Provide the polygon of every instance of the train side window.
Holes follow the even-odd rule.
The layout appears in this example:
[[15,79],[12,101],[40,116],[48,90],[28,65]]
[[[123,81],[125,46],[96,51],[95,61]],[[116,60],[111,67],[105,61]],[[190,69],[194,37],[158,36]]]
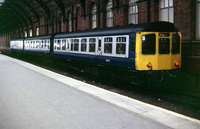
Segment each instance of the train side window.
[[113,38],[111,37],[107,37],[109,38],[104,38],[104,53],[111,53],[112,55],[112,48]]
[[123,55],[127,53],[125,53],[126,51],[126,37],[117,37],[116,40],[116,54],[122,54]]
[[136,43],[135,45],[135,39],[131,39],[131,50],[130,48],[131,52],[135,52],[135,47]]
[[62,50],[66,50],[66,40],[64,40],[66,39],[62,40]]
[[79,39],[74,39],[74,51],[79,51]]
[[89,52],[95,52],[96,50],[96,38],[90,38],[89,41]]
[[177,54],[180,53],[180,36],[177,34],[173,34],[172,37],[172,52],[173,54]]
[[156,49],[156,35],[154,34],[150,34],[146,35],[143,35],[142,38],[142,54],[155,54],[156,50],[155,47]]
[[81,39],[81,52],[86,52],[87,44],[87,39],[83,38],[85,39]]

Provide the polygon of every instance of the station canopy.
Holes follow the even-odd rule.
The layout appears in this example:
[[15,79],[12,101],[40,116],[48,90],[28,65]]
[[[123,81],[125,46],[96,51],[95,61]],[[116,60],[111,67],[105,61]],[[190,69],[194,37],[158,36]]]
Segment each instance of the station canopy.
[[48,16],[46,17],[50,20],[54,14],[54,13],[56,10],[60,10],[64,17],[66,14],[65,9],[67,6],[77,2],[83,5],[85,5],[85,0],[0,0],[0,34],[9,32],[13,30],[17,30],[17,28],[29,27],[27,26],[30,25],[34,25],[32,24],[36,22],[40,23],[40,18],[44,16]]

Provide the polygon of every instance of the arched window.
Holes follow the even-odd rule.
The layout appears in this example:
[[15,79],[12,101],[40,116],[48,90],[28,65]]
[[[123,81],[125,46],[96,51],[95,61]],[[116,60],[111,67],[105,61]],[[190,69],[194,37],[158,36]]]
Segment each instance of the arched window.
[[200,0],[197,0],[197,39],[200,39]]
[[173,24],[174,20],[174,13],[173,0],[160,0],[160,2],[159,9],[160,7],[159,16],[159,20],[161,21],[165,21],[172,22]]
[[56,28],[57,24],[56,26],[57,22],[56,24],[56,18],[54,17],[53,21],[54,25],[53,23],[54,27],[53,25],[54,29],[53,28],[55,34],[57,31],[57,26]]
[[49,21],[48,17],[45,17],[45,34],[49,34]]
[[138,10],[137,3],[135,3],[139,0],[129,0],[129,24],[138,24]]
[[72,17],[71,12],[68,12],[68,31],[71,32],[72,30]]
[[60,31],[63,32],[63,23],[64,25],[63,19],[63,15],[61,13],[60,20]]
[[37,27],[36,30],[36,36],[40,35],[39,34],[39,27]]
[[21,37],[25,36],[24,35],[23,31],[21,31]]
[[96,28],[97,26],[97,17],[96,19],[97,15],[96,16],[97,9],[96,4],[93,4],[91,12],[92,17],[91,15],[92,21],[91,19],[92,25],[92,29]]
[[26,29],[24,33],[25,35],[23,36],[27,37],[28,35],[27,36],[27,31]]
[[29,30],[30,37],[32,37],[32,29]]
[[109,0],[107,5],[106,8],[106,26],[108,27],[112,27],[113,25],[113,14],[112,9],[113,5],[112,4],[112,0]]
[[82,29],[80,28],[81,24],[80,26],[81,20],[81,10],[79,6],[78,6],[76,10],[76,20],[75,29],[76,31]]

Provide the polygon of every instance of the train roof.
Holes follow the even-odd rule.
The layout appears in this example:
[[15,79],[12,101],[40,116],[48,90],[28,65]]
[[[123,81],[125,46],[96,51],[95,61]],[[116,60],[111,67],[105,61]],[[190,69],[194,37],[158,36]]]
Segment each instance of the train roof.
[[51,35],[42,36],[32,37],[28,37],[23,40],[31,40],[38,39],[36,40],[40,39],[42,40],[43,39],[48,39],[52,38],[53,34]]
[[17,39],[13,39],[9,41],[18,41],[22,40],[23,42],[24,38],[19,38]]
[[103,36],[108,35],[106,36],[113,35],[119,35],[132,33],[139,32],[147,31],[148,32],[178,32],[177,27],[176,29],[173,23],[165,22],[154,22],[152,23],[139,24],[123,26],[115,27],[104,28],[88,30],[72,32],[57,34],[56,34],[54,38],[62,38],[82,37],[87,36],[85,37],[94,36]]

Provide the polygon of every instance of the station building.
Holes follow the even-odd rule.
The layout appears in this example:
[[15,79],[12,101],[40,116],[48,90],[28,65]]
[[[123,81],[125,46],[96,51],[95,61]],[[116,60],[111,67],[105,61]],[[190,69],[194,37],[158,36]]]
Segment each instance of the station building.
[[[42,35],[46,35],[56,33],[68,32],[72,32],[89,29],[104,28],[106,27],[123,26],[130,24],[138,24],[150,22],[165,21],[172,22],[179,29],[182,34],[182,38],[183,54],[190,55],[199,55],[200,51],[200,0],[68,0],[68,2],[63,2],[66,0],[44,0],[41,6],[45,13],[37,18],[32,18],[32,21],[27,23],[27,25],[23,25],[10,28],[1,32],[0,37],[0,46],[9,47],[9,40],[16,38],[29,37]],[[58,5],[52,6],[48,6],[48,4],[53,3],[52,1]],[[37,12],[41,10],[41,8],[32,8]]]

